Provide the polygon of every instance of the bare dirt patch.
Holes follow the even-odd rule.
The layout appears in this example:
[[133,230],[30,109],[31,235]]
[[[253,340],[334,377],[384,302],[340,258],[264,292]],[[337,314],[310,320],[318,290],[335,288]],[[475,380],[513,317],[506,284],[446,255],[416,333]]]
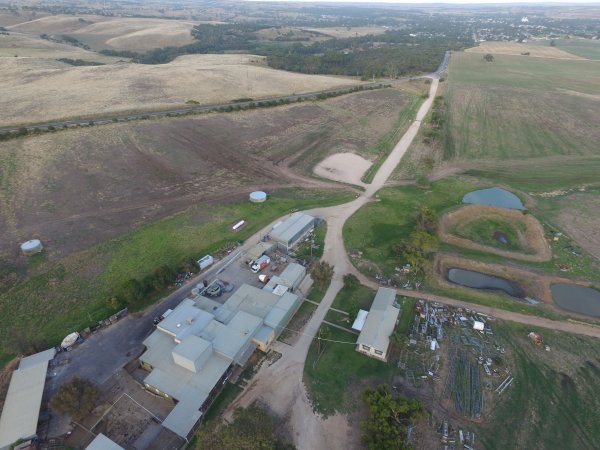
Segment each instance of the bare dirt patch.
[[356,185],[364,185],[360,178],[371,165],[371,162],[356,154],[352,153],[336,153],[328,157],[315,167],[314,172],[318,176],[340,182]]
[[[438,234],[441,240],[454,245],[516,259],[527,261],[547,261],[551,259],[551,249],[544,236],[544,231],[540,222],[532,215],[509,209],[478,205],[467,205],[445,214],[440,218]],[[533,254],[527,254],[519,252],[504,250],[481,244],[455,235],[451,231],[459,224],[481,218],[506,218],[523,223],[526,227],[525,234],[518,237],[522,246]]]
[[148,65],[121,63],[90,67],[75,67],[55,61],[21,58],[6,58],[2,63],[0,72],[3,82],[0,88],[0,96],[12,108],[0,110],[0,124],[5,125],[46,121],[59,118],[95,115],[136,110],[166,109],[184,105],[186,101],[193,100],[203,104],[225,102],[240,98],[259,98],[315,91],[358,84],[357,80],[339,77],[301,74],[276,70],[266,67],[264,57],[249,55],[189,55],[180,57],[168,64]]
[[586,59],[567,52],[555,47],[549,47],[512,42],[489,42],[482,42],[476,47],[465,50],[466,52],[475,53],[485,53],[511,55],[519,55],[542,58],[565,59],[579,60]]

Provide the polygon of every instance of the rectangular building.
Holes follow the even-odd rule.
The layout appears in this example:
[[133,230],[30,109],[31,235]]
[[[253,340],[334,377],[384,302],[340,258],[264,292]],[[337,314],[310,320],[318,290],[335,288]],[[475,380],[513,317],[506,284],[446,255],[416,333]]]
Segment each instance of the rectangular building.
[[296,212],[282,222],[270,232],[270,238],[277,243],[283,249],[288,250],[292,247],[303,237],[315,227],[315,218],[307,214]]
[[387,361],[387,355],[389,347],[390,339],[396,325],[397,320],[400,310],[395,306],[396,290],[382,287],[378,289],[377,293],[368,313],[357,341],[356,350],[369,356],[383,361]]
[[36,436],[38,420],[47,373],[49,361],[53,359],[56,352],[53,348],[21,359],[18,369],[13,372],[0,419],[0,449],[8,448],[12,444],[21,439],[28,439]]

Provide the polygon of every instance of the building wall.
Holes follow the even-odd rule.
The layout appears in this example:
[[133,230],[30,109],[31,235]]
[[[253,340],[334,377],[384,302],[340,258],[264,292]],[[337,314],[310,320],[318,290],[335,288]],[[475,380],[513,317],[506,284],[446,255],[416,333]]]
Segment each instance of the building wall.
[[387,361],[387,348],[385,351],[368,346],[364,344],[357,344],[356,351],[357,351],[375,359],[383,361]]

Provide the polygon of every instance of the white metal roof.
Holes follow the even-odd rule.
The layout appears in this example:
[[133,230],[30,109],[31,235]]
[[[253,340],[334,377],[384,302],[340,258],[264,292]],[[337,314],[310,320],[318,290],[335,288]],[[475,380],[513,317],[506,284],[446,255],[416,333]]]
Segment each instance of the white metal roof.
[[162,423],[162,426],[172,431],[176,434],[187,439],[187,436],[201,417],[202,414],[199,409],[204,401],[204,398],[201,403],[198,403],[198,399],[193,397],[186,397],[180,401]]
[[393,332],[399,312],[399,309],[393,306],[395,299],[396,293],[394,289],[386,288],[379,288],[376,295],[361,332],[357,340],[357,344],[363,344],[385,352],[389,346],[389,337]]
[[287,266],[279,276],[284,281],[279,283],[292,288],[299,283],[306,274],[306,268],[298,263],[291,263],[287,265]]
[[314,217],[297,211],[284,221],[271,232],[271,238],[282,243],[288,243],[304,228],[314,224]]
[[97,435],[94,439],[86,448],[86,450],[124,450],[124,448],[120,446],[103,434],[102,433]]
[[354,321],[351,328],[355,330],[360,331],[362,330],[366,320],[368,313],[369,312],[361,309],[360,309],[355,320]]
[[55,353],[54,348],[22,359],[19,369],[13,372],[0,420],[0,448],[7,446],[20,439],[28,438],[36,435],[39,412],[41,404],[47,372],[48,362],[53,358]]

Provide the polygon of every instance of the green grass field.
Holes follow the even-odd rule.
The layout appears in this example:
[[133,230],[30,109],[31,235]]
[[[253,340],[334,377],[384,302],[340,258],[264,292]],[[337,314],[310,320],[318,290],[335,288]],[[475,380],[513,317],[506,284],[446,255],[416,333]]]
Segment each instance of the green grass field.
[[[28,268],[13,285],[0,292],[0,361],[17,352],[15,342],[37,342],[43,347],[57,344],[67,334],[90,325],[112,313],[106,305],[106,300],[117,293],[120,286],[130,278],[140,279],[163,264],[175,267],[190,257],[198,257],[221,248],[229,242],[244,240],[270,222],[292,210],[343,203],[352,199],[352,194],[341,191],[328,192],[290,189],[281,191],[262,204],[254,204],[247,202],[221,206],[201,206],[139,228],[120,237],[67,257],[60,261],[43,261]],[[243,218],[249,224],[238,233],[230,232],[230,225]]]
[[[556,48],[560,49],[581,57],[594,60],[600,60],[600,42],[596,40],[594,41],[586,39],[587,40],[579,39],[559,39],[555,40]],[[543,45],[550,45],[546,40],[541,42],[535,42],[536,44]]]
[[[500,322],[494,326],[496,339],[507,344],[507,364],[510,368],[516,381],[500,396],[492,392],[494,399],[491,418],[477,427],[480,446],[487,449],[525,448],[548,449],[596,449],[600,440],[600,417],[597,413],[600,403],[597,392],[600,388],[600,349],[597,339],[546,330],[538,330],[524,325]],[[538,332],[552,351],[546,352],[543,347],[536,347],[526,336],[531,331]],[[494,380],[494,388],[500,381]]]
[[396,369],[392,364],[378,361],[361,354],[355,351],[356,336],[344,331],[329,327],[331,340],[339,341],[343,343],[329,342],[325,343],[319,358],[316,339],[311,346],[304,367],[304,381],[312,404],[316,412],[326,415],[332,415],[336,413],[346,413],[356,410],[360,403],[357,399],[362,394],[364,381],[375,380],[381,383],[387,382]]
[[600,146],[600,128],[596,125],[600,111],[600,62],[565,60],[496,55],[493,63],[485,63],[480,55],[467,53],[455,53],[451,59],[446,97],[450,105],[448,117],[448,138],[444,151],[444,160],[471,170],[470,174],[503,182],[533,191],[543,191],[576,184],[600,183]]
[[[502,249],[517,251],[526,251],[520,243],[519,236],[525,234],[526,228],[524,223],[505,217],[498,216],[496,217],[480,217],[465,223],[458,223],[451,232],[458,236],[484,245]],[[503,243],[493,237],[497,231],[504,233],[507,239],[508,243]]]
[[[412,186],[401,186],[382,189],[378,194],[379,201],[367,204],[353,215],[346,223],[344,230],[344,239],[347,249],[363,251],[362,259],[375,263],[387,277],[393,276],[396,268],[404,263],[392,252],[392,246],[408,236],[415,229],[418,210],[423,206],[427,206],[440,214],[459,205],[464,194],[483,186],[472,180],[464,178],[448,178],[432,183],[431,189],[425,190]],[[469,258],[485,262],[502,264],[509,263],[523,266],[562,276],[588,279],[596,283],[600,282],[600,263],[567,236],[563,236],[559,241],[551,243],[553,257],[551,261],[539,263],[512,260],[495,255],[442,243],[440,249],[447,252],[457,253]],[[432,292],[476,303],[523,313],[545,316],[551,318],[561,318],[556,313],[518,302],[506,296],[489,292],[481,292],[467,288],[441,286],[431,277],[427,277],[423,288]],[[553,216],[545,210],[541,210],[543,218],[537,216],[538,209],[533,208],[529,212],[543,221]],[[546,223],[544,227],[549,238],[556,228]],[[563,267],[568,267],[568,272],[561,271]]]

